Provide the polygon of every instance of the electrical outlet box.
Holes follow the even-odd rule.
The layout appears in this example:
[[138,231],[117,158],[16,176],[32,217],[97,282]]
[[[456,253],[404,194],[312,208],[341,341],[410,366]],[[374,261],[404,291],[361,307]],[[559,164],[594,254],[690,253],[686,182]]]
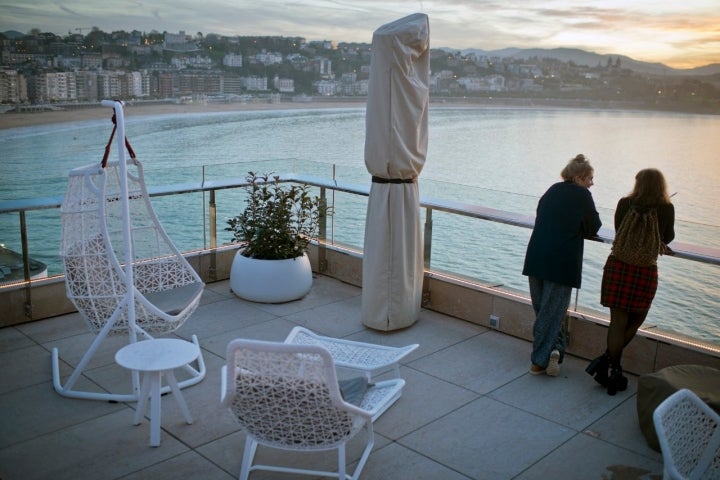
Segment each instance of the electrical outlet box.
[[490,315],[489,320],[489,324],[491,328],[498,329],[499,327],[500,318],[498,316],[494,315]]

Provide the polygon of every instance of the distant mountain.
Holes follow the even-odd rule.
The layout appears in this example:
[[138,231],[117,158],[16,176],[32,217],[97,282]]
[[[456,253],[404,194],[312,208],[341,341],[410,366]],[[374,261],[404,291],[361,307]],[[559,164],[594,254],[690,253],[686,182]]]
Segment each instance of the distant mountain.
[[15,39],[23,37],[27,35],[20,32],[12,30],[9,31],[1,32],[7,39]]
[[720,74],[720,67],[718,63],[690,69],[677,69],[669,67],[661,63],[654,63],[638,61],[624,55],[612,54],[599,54],[578,49],[566,48],[543,49],[539,48],[526,49],[514,48],[508,48],[496,50],[468,49],[461,50],[444,47],[439,49],[454,52],[460,51],[464,55],[472,53],[481,56],[524,59],[536,58],[554,58],[564,62],[572,62],[578,65],[584,65],[589,67],[602,66],[606,65],[609,59],[614,63],[619,57],[621,67],[642,73],[657,75],[711,75]]
[[720,63],[714,63],[712,64],[687,70],[683,70],[683,72],[688,72],[688,73],[692,72],[692,74],[697,75],[717,75],[720,71]]

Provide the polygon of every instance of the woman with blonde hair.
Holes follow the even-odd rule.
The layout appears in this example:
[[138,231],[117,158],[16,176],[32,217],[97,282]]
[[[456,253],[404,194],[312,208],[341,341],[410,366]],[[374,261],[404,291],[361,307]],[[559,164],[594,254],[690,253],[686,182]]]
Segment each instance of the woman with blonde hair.
[[579,154],[568,162],[561,173],[562,181],[554,184],[544,193],[538,203],[534,227],[528,244],[522,274],[528,276],[530,293],[535,316],[530,373],[534,375],[545,374],[556,377],[565,352],[566,343],[562,325],[570,301],[572,288],[580,288],[581,284],[584,239],[596,236],[601,222],[589,189],[594,183],[594,170],[584,155]]
[[[621,362],[623,350],[631,341],[646,318],[657,289],[658,282],[657,255],[673,254],[667,246],[675,237],[674,227],[675,211],[668,194],[665,178],[658,169],[648,168],[637,172],[633,191],[618,202],[614,218],[616,235],[612,250],[604,267],[601,290],[601,304],[610,309],[610,323],[607,335],[607,351],[592,361],[586,370],[597,382],[606,387],[609,395],[627,389],[627,378],[623,376]],[[632,228],[631,221],[643,227]],[[647,251],[634,252],[640,246]]]

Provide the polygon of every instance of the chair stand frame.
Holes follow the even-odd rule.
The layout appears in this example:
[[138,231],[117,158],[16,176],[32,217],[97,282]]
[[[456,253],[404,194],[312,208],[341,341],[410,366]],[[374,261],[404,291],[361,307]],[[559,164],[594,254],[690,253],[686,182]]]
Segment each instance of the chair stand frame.
[[[204,286],[200,277],[168,237],[150,203],[141,163],[136,158],[125,136],[122,101],[103,100],[101,105],[112,107],[114,128],[106,148],[102,164],[76,168],[69,173],[68,188],[61,208],[62,226],[62,250],[66,291],[69,298],[97,335],[64,386],[61,382],[59,353],[57,347],[52,350],[53,388],[61,395],[74,398],[122,402],[138,400],[140,391],[139,373],[131,371],[132,393],[102,393],[73,390],[74,386],[107,336],[113,334],[127,334],[129,343],[136,343],[139,337],[152,340],[151,333],[159,336],[176,331],[198,307]],[[183,367],[191,376],[178,384],[181,389],[202,381],[206,372],[202,352],[196,361],[198,369],[188,364]],[[111,145],[115,138],[118,151],[118,161],[107,163]],[[199,347],[197,337],[193,334],[192,341]],[[171,387],[165,386],[161,392],[169,392]],[[134,171],[128,171],[128,165],[134,166]],[[126,159],[126,148],[131,160]]]
[[[107,326],[100,332],[82,358],[65,384],[62,386],[59,368],[59,353],[57,348],[52,348],[52,362],[53,384],[55,391],[60,395],[71,398],[117,402],[137,402],[140,397],[140,386],[139,375],[137,371],[131,371],[132,393],[105,393],[73,390],[75,383],[83,372],[99,347],[113,323],[108,322]],[[201,348],[197,361],[197,369],[190,365],[186,365],[182,368],[192,376],[187,379],[177,383],[180,389],[192,386],[202,381],[206,374],[206,368]],[[169,393],[172,388],[168,385],[161,387],[161,394]],[[192,334],[192,343],[199,345],[197,336]],[[142,332],[147,339],[152,339],[152,337]]]
[[374,435],[372,422],[367,422],[364,428],[368,439],[362,454],[352,474],[347,473],[345,443],[328,450],[337,450],[338,456],[338,469],[336,472],[306,469],[259,464],[251,465],[259,444],[250,434],[247,435],[243,454],[241,471],[239,477],[240,480],[248,480],[249,475],[252,471],[259,470],[276,472],[281,473],[288,473],[335,478],[339,480],[357,480],[360,476],[374,446]]

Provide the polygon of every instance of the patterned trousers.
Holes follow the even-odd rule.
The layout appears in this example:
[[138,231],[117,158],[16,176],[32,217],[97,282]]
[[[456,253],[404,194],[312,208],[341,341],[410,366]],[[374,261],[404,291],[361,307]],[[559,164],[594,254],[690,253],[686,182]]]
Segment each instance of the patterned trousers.
[[558,349],[563,359],[566,346],[566,340],[563,328],[563,320],[566,316],[571,297],[572,287],[529,276],[529,283],[531,299],[536,318],[533,328],[533,350],[531,356],[532,363],[543,368],[547,367],[552,349]]

